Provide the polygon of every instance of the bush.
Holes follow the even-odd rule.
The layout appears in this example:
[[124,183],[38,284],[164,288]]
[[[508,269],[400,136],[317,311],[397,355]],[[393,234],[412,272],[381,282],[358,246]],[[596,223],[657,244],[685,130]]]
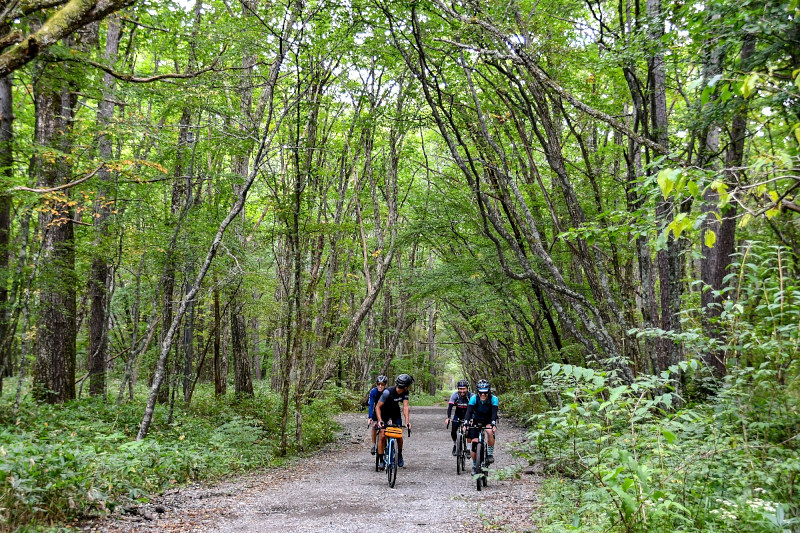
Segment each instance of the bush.
[[[143,441],[134,441],[144,408],[144,389],[134,402],[117,406],[94,397],[55,406],[24,402],[17,417],[12,418],[11,409],[0,409],[0,530],[16,528],[23,524],[62,522],[105,513],[133,500],[145,500],[149,494],[198,479],[210,479],[273,464],[279,460],[275,452],[280,433],[280,399],[259,383],[255,398],[214,398],[212,386],[198,385],[191,409],[186,410],[176,405],[173,422],[167,425],[168,408],[164,406],[156,410],[150,433]],[[333,439],[336,428],[331,416],[338,412],[336,395],[324,395],[324,399],[314,400],[304,407],[304,449],[309,450]],[[290,435],[294,435],[294,417],[291,417]]]
[[[542,516],[540,525],[545,532],[576,528],[585,531],[788,531],[799,524],[792,486],[798,469],[796,434],[800,407],[796,399],[781,406],[774,403],[767,407],[759,387],[754,387],[751,372],[735,372],[713,403],[671,410],[675,397],[668,389],[668,376],[641,378],[631,385],[617,385],[609,375],[586,368],[555,364],[541,374],[551,393],[558,391],[563,406],[531,417],[530,445],[526,452],[530,460],[541,462],[553,477],[545,484],[543,494],[547,510]],[[777,391],[773,383],[771,397],[791,397],[787,390]],[[697,365],[685,364],[682,369],[689,370]]]
[[531,394],[516,391],[514,392],[507,392],[498,396],[499,410],[503,417],[510,418],[520,423],[525,424],[530,416],[530,413],[534,412],[534,408],[533,399]]

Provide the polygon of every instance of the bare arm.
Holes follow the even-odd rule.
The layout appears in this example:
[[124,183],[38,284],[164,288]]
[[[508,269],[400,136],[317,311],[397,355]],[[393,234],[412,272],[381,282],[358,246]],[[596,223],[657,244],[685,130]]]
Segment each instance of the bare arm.
[[384,402],[380,401],[379,400],[375,407],[375,411],[378,423],[381,425],[383,424],[381,412],[381,408]]

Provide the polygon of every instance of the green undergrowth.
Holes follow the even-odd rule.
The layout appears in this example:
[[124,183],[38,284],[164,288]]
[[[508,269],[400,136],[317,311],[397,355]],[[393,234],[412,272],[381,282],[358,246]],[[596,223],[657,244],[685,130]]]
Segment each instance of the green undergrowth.
[[[0,530],[13,530],[24,525],[63,523],[105,513],[133,501],[147,501],[148,495],[199,479],[207,480],[279,464],[299,451],[291,448],[285,458],[279,455],[280,425],[280,397],[257,386],[255,398],[237,399],[231,396],[215,400],[212,386],[198,386],[189,410],[176,406],[172,422],[167,424],[169,405],[157,405],[149,436],[141,441],[134,440],[144,411],[146,390],[139,391],[134,401],[120,406],[97,398],[86,398],[55,406],[24,401],[17,414],[12,414],[13,399],[6,390],[0,411]],[[308,452],[333,439],[337,428],[332,416],[340,410],[341,395],[332,394],[311,402],[303,408],[303,449]],[[290,443],[295,439],[294,414],[290,418]]]
[[[615,383],[608,374],[585,368],[557,364],[542,372],[545,390],[558,405],[532,417],[525,457],[543,466],[546,477],[539,495],[542,506],[533,518],[540,531],[623,532],[736,532],[741,531],[800,532],[798,481],[800,470],[800,400],[795,379],[778,384],[768,365],[732,371],[717,396],[694,405],[678,405],[665,376],[641,378],[629,386]],[[691,376],[696,364],[681,365],[686,375]]]
[[446,405],[449,398],[449,394],[445,399],[445,393],[440,393],[436,395],[431,395],[419,392],[411,392],[409,400],[410,407],[417,406],[431,406],[443,404]]

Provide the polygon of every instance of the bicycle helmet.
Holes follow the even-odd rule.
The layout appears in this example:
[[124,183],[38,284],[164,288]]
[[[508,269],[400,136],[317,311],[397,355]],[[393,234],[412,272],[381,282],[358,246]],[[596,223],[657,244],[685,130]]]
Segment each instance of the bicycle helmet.
[[469,388],[469,382],[465,379],[463,379],[458,381],[457,386],[459,388],[466,387],[464,388]]
[[384,375],[378,375],[376,379],[376,383],[383,383],[385,386],[388,382],[388,378]]
[[395,379],[395,384],[403,388],[408,388],[413,384],[414,380],[410,375],[406,374],[401,374]]
[[479,393],[484,392],[491,393],[491,387],[489,381],[485,380],[486,379],[481,379],[477,384],[477,392]]

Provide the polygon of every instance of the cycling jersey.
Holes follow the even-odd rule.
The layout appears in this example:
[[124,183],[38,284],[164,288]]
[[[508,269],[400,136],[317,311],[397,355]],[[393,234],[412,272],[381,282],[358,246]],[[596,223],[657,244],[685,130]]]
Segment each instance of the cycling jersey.
[[[474,394],[468,391],[464,397],[457,391],[451,395],[449,402],[447,418],[451,418],[455,421],[456,420],[464,420],[469,402],[474,395]],[[455,416],[451,417],[451,412],[455,406]]]
[[479,424],[487,425],[496,423],[498,408],[498,402],[497,397],[491,394],[489,398],[485,401],[481,401],[476,393],[469,401],[465,419],[474,421]]
[[392,422],[398,425],[402,423],[401,410],[404,401],[408,400],[409,397],[407,388],[403,393],[398,394],[395,385],[384,390],[379,400],[382,404],[381,409],[381,418],[383,422]]
[[375,411],[375,407],[382,393],[377,389],[379,388],[375,387],[369,392],[368,414],[368,418],[373,420],[377,420],[377,415]]

